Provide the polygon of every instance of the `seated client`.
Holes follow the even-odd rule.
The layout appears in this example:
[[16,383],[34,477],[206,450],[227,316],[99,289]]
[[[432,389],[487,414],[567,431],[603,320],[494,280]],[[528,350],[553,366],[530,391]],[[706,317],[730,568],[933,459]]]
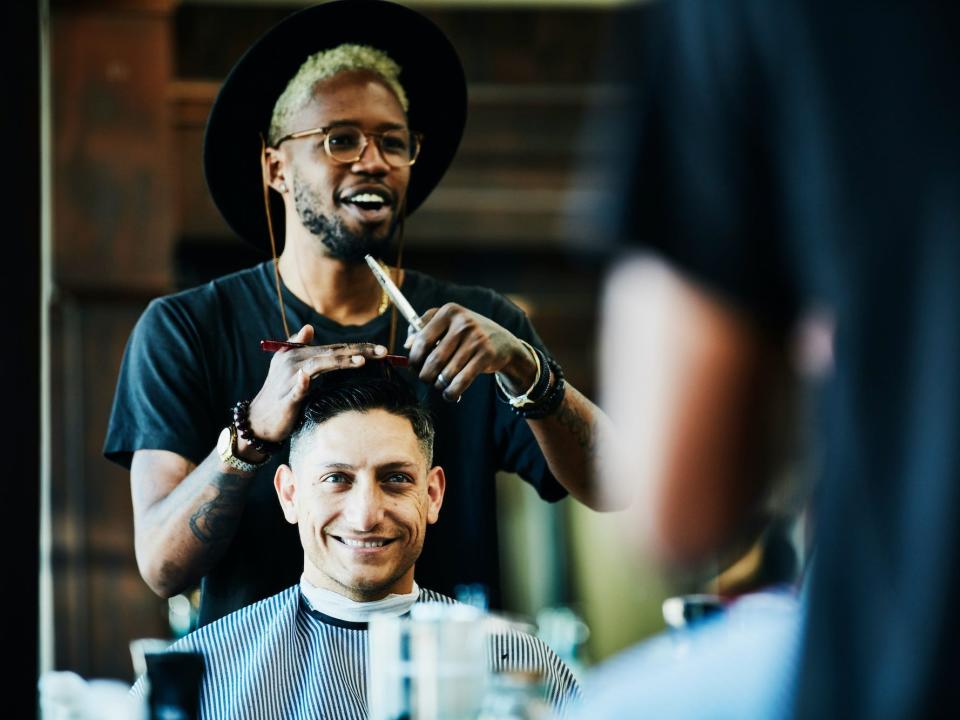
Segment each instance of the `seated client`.
[[[280,465],[273,482],[287,522],[298,525],[304,559],[300,583],[203,627],[178,641],[169,649],[202,653],[206,670],[200,692],[202,718],[279,717],[365,718],[367,713],[368,619],[374,613],[405,614],[415,603],[456,601],[415,584],[414,567],[423,547],[427,525],[437,522],[446,484],[443,468],[432,465],[433,424],[409,387],[385,363],[368,361],[367,367],[324,374],[305,406],[299,427],[291,437],[289,465]],[[545,699],[559,712],[580,692],[568,667],[540,639],[513,630],[491,638],[488,655],[489,668],[495,672],[535,673],[544,679]]]

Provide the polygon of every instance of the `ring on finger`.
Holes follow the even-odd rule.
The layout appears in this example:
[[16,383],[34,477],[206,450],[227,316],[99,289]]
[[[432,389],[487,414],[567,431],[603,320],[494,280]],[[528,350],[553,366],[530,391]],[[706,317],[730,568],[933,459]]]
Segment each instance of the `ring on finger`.
[[441,394],[444,400],[449,403],[455,403],[453,404],[459,403],[462,399],[462,395],[453,396],[449,395],[447,391],[445,391]]
[[449,386],[450,382],[445,378],[441,371],[437,376],[437,380],[443,389],[445,389]]

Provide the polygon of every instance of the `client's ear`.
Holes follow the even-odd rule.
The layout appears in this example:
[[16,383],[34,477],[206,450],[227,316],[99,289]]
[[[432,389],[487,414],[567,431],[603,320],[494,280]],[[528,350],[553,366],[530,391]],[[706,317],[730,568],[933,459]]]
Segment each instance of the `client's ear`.
[[427,520],[428,524],[433,524],[437,522],[442,504],[445,490],[445,474],[441,466],[435,466],[428,472],[427,479],[427,491],[429,502],[427,516]]
[[284,514],[285,519],[292,524],[296,524],[298,519],[294,502],[296,490],[296,481],[292,470],[287,464],[281,464],[276,471],[274,479],[274,486]]

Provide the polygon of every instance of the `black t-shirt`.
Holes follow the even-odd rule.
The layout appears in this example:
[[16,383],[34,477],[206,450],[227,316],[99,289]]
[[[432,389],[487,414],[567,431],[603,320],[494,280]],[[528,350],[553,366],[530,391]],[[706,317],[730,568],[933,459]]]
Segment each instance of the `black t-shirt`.
[[[232,421],[231,408],[238,399],[253,399],[267,375],[271,354],[260,351],[259,340],[283,338],[271,264],[264,264],[152,302],[134,329],[125,352],[104,448],[105,457],[129,467],[134,450],[167,449],[199,464],[213,449],[221,429]],[[421,382],[413,383],[436,423],[435,463],[444,467],[448,482],[439,521],[430,527],[416,571],[417,581],[451,595],[457,583],[485,583],[495,604],[500,597],[494,475],[497,470],[516,472],[533,485],[545,500],[558,500],[567,494],[552,476],[526,422],[509,412],[508,406],[496,398],[493,375],[479,377],[457,405],[445,402],[437,391]],[[206,623],[297,582],[304,562],[296,527],[285,522],[273,486],[274,470],[286,457],[286,447],[259,472],[251,484],[239,529],[221,562],[203,579],[200,623]],[[402,291],[419,312],[453,301],[495,321],[519,337],[542,348],[542,344],[522,310],[489,289],[455,286],[407,269]],[[355,341],[388,343],[390,312],[362,326],[342,326],[316,313],[283,287],[290,330],[313,324],[316,345]]]
[[960,591],[960,118],[960,10],[955,2],[844,3],[790,0],[687,0],[663,3],[644,14],[644,75],[630,113],[620,121],[612,167],[623,168],[621,204],[613,209],[620,238],[661,255],[711,291],[782,338],[803,310],[826,307],[835,319],[834,371],[819,394],[818,438],[823,471],[815,501],[816,544],[796,713],[809,718],[898,718],[960,715],[960,695],[955,688],[960,630],[953,602]]

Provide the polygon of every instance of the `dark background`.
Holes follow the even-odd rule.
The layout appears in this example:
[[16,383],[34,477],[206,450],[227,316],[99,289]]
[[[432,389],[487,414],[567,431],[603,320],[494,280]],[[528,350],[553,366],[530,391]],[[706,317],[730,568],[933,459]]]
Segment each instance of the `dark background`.
[[12,654],[3,671],[4,700],[6,707],[22,710],[20,717],[33,717],[36,712],[36,688],[38,661],[38,588],[40,468],[40,192],[40,41],[38,8],[33,2],[4,3],[0,23],[0,61],[7,70],[4,107],[0,120],[4,141],[7,172],[4,185],[6,251],[0,295],[6,323],[6,346],[3,356],[4,401],[3,444],[5,479],[0,485],[0,504],[7,514],[0,532],[0,542],[6,553],[3,583],[5,620],[2,645]]

